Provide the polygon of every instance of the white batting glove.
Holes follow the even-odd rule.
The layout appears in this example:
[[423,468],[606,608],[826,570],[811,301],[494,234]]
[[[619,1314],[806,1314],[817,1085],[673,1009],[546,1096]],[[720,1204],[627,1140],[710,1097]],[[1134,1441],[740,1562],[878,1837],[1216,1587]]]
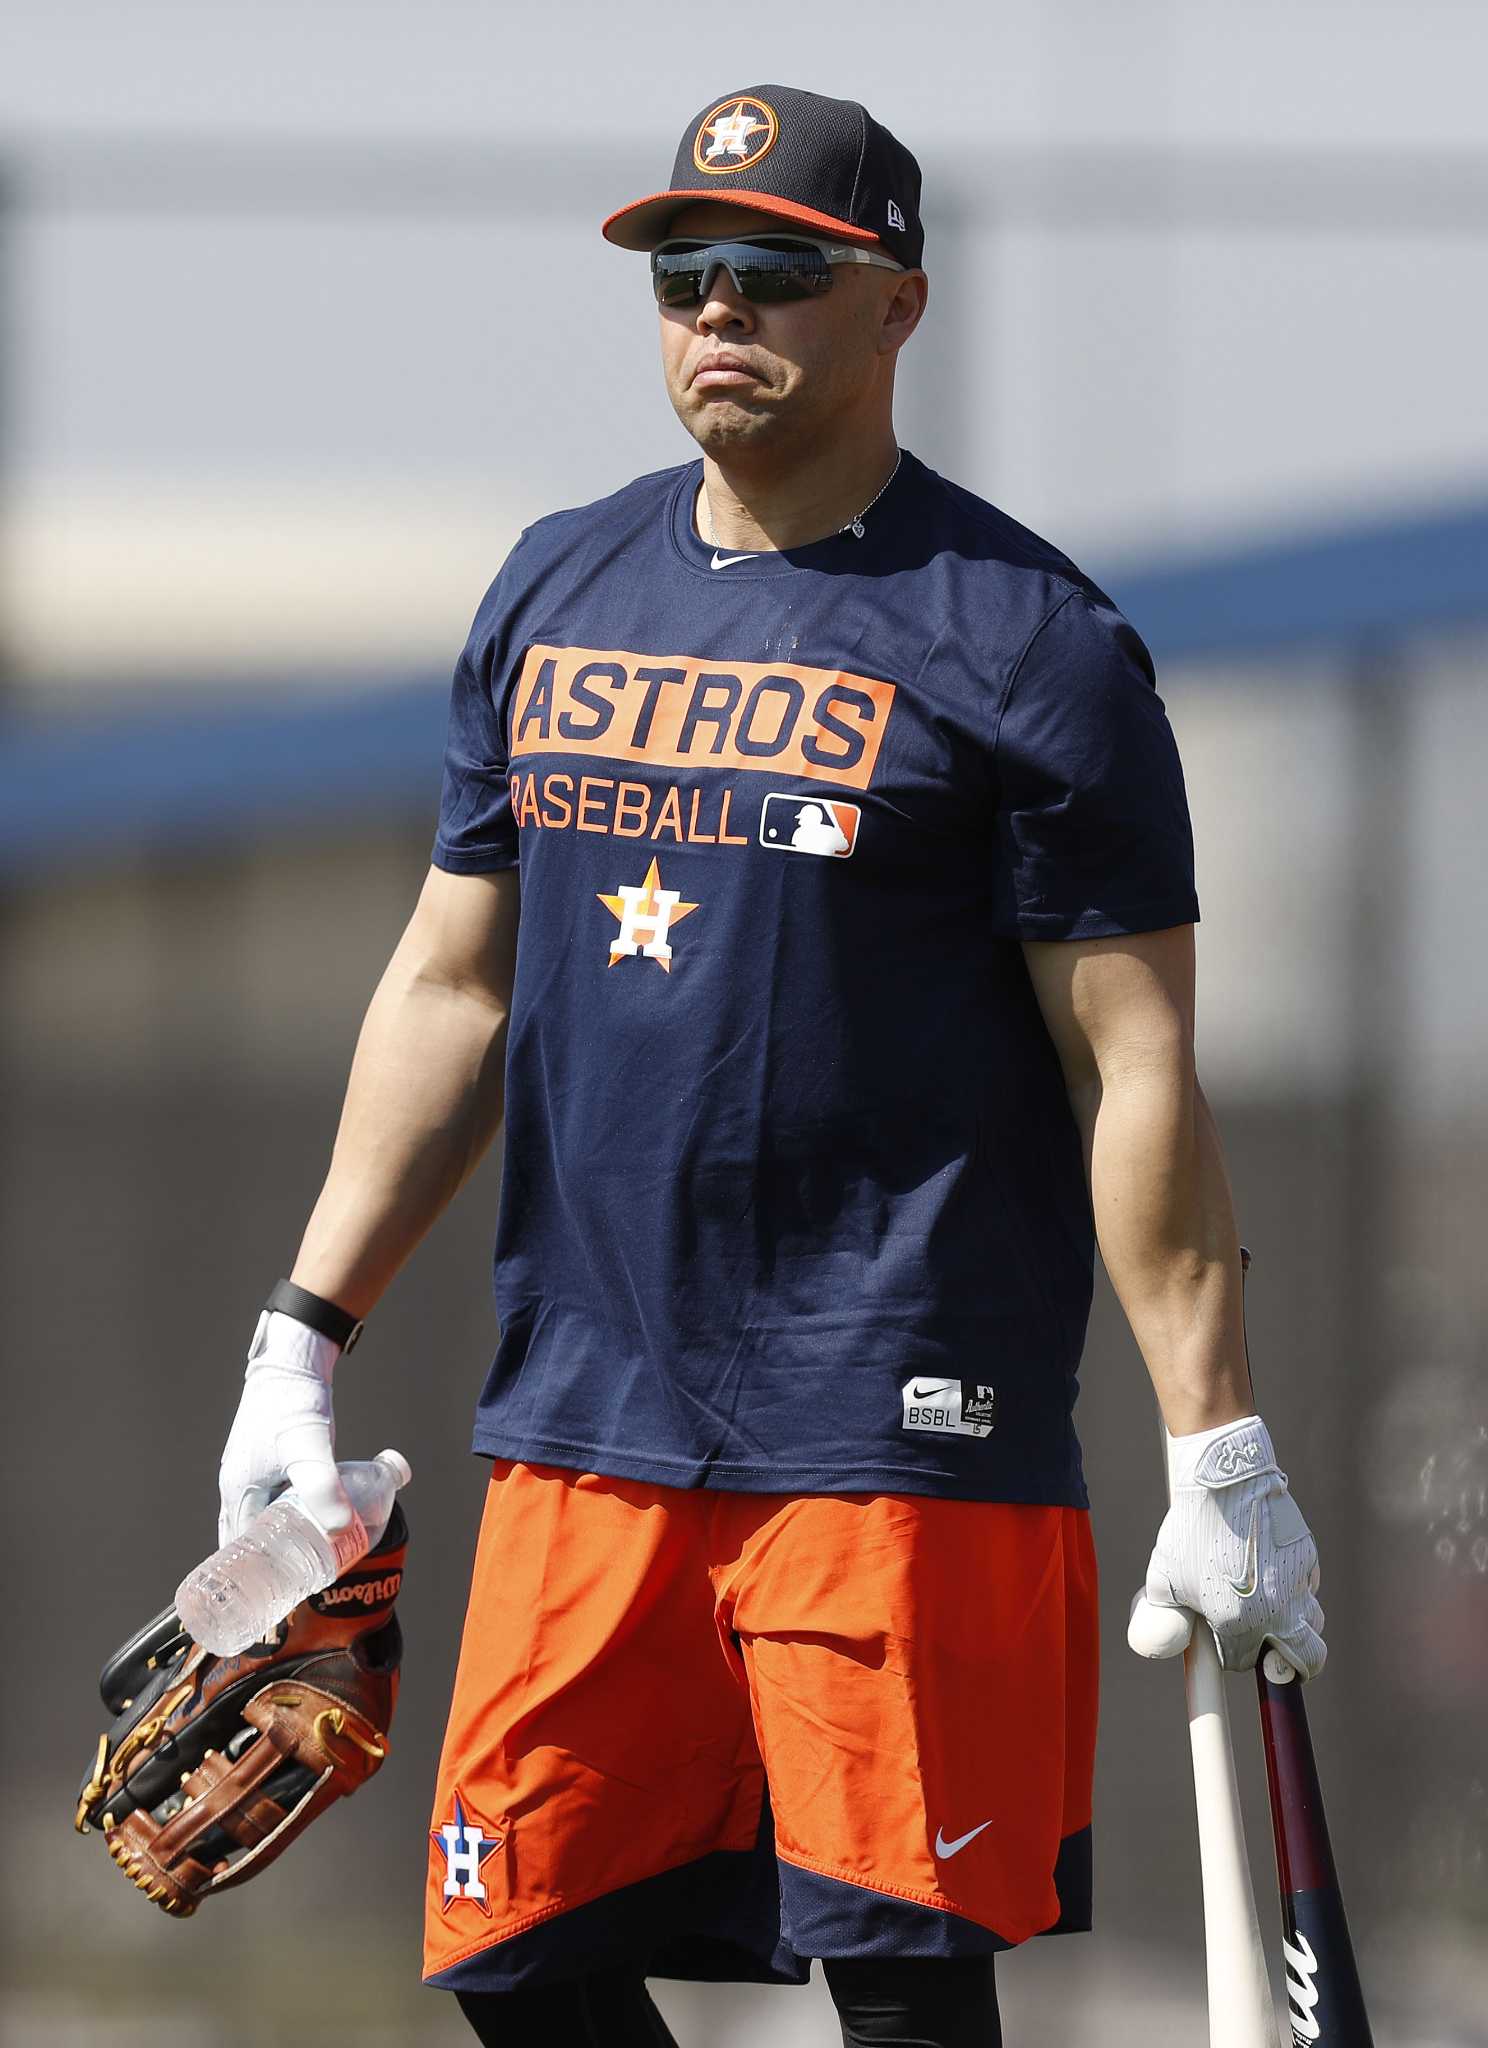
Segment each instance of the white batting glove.
[[260,1316],[248,1356],[242,1397],[223,1452],[219,1476],[219,1543],[231,1540],[267,1505],[273,1493],[287,1481],[328,1535],[350,1523],[355,1511],[345,1493],[335,1464],[331,1380],[342,1347],[284,1312],[264,1310]]
[[1195,1619],[1201,1617],[1213,1630],[1224,1667],[1251,1669],[1269,1645],[1277,1648],[1303,1679],[1315,1677],[1324,1665],[1323,1613],[1315,1597],[1319,1579],[1316,1545],[1276,1463],[1268,1431],[1257,1415],[1192,1435],[1166,1438],[1172,1501],[1151,1554],[1144,1590],[1133,1601],[1127,1640],[1139,1655],[1157,1659],[1178,1654],[1189,1644]]

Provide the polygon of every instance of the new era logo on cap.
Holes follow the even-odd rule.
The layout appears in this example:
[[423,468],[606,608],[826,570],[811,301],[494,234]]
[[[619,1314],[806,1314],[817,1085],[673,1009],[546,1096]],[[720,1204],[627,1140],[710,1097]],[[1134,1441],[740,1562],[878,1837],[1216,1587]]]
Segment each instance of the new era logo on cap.
[[914,156],[858,103],[767,83],[715,99],[690,122],[678,146],[669,188],[620,208],[603,223],[604,235],[619,246],[647,251],[667,237],[673,217],[691,202],[726,198],[817,235],[828,234],[859,243],[875,243],[907,268],[920,267],[924,236],[919,219],[920,171]]

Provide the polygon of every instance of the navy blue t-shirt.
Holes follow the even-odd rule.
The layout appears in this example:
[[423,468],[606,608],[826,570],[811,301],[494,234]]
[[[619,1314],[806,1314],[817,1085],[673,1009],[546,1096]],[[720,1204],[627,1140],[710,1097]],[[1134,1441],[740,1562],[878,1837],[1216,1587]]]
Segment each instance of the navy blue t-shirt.
[[520,866],[521,912],[507,1066],[505,1164],[494,1262],[500,1343],[478,1405],[477,1451],[673,1485],[760,1491],[891,1491],[1004,1501],[1085,1504],[1072,1411],[1092,1289],[1093,1229],[1078,1132],[1018,942],[1133,933],[1196,920],[1190,827],[1179,760],[1144,644],[1106,596],[1053,547],[907,454],[863,533],[751,556],[710,548],[692,522],[701,463],[643,477],[604,501],[544,518],[524,533],[483,602],[455,674],[436,865],[462,875]]

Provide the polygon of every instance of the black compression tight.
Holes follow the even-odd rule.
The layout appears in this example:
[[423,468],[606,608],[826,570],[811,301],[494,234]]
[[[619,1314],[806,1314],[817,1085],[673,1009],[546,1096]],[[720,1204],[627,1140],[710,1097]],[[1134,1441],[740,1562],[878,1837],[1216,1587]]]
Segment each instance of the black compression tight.
[[481,2043],[490,2048],[678,2048],[675,2041],[649,1995],[643,1975],[635,1971],[615,1969],[551,1985],[500,1993],[456,1993],[459,2005]]
[[844,2048],[1001,2048],[1002,2037],[992,1958],[877,1958],[827,1959],[822,1967],[841,2023]]
[[[830,1959],[822,1965],[841,2025],[844,2048],[1002,2048],[992,1958],[941,1959]],[[486,2048],[677,2048],[639,1973],[618,1969],[555,1985],[506,1993],[457,1993],[460,2008]]]

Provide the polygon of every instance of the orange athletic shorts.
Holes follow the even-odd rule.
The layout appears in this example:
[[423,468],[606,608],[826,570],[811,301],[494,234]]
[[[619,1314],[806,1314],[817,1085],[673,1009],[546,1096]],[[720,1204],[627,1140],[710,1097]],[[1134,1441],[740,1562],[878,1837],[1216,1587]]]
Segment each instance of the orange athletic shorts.
[[986,1954],[1039,1933],[1088,1927],[1098,1645],[1095,1555],[1086,1511],[885,1494],[787,1495],[676,1489],[544,1466],[494,1461],[430,1830],[424,1976],[451,1990],[506,1990],[627,1962],[657,1976],[801,1983],[814,1956]]

